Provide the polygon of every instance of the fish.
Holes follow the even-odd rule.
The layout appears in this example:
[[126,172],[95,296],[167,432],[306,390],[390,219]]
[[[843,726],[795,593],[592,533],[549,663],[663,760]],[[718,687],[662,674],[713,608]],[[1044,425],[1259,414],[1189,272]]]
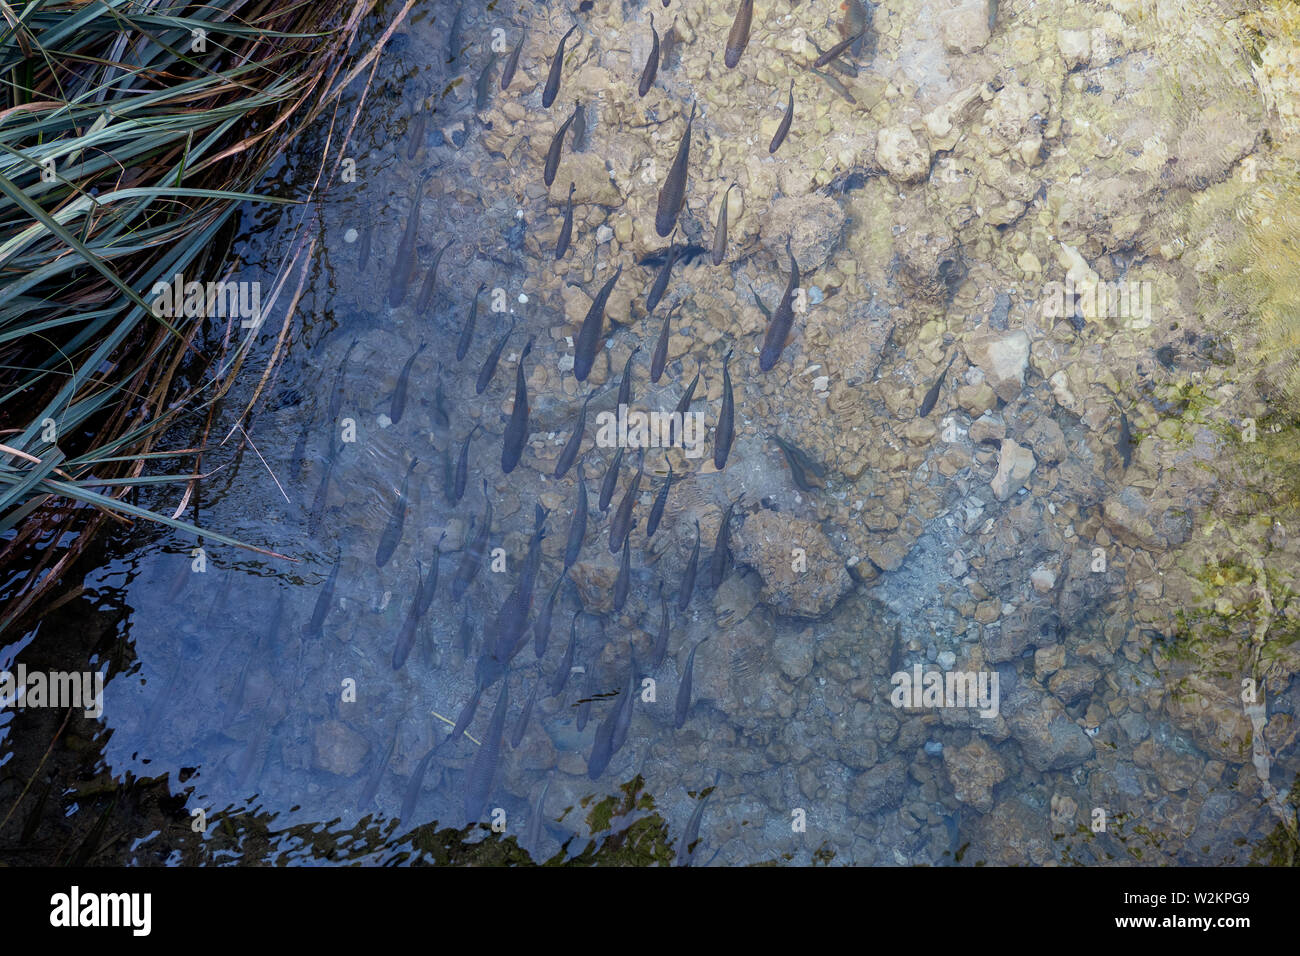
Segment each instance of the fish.
[[561,260],[569,248],[572,235],[573,223],[573,196],[577,185],[571,181],[569,189],[565,212],[560,231],[556,243],[554,255],[555,262]]
[[956,358],[955,352],[936,380],[928,390],[925,395],[918,410],[919,417],[925,418],[934,408],[937,402],[942,384],[946,375]]
[[587,113],[580,103],[575,103],[577,115],[573,125],[570,137],[570,150],[575,153],[584,151],[586,146],[587,126]]
[[571,634],[569,642],[548,688],[551,698],[560,695],[568,681],[576,651],[577,639],[576,623],[579,615],[583,612],[579,610],[574,613],[571,625]]
[[863,33],[855,33],[847,36],[817,57],[811,65],[815,68],[821,68],[826,66],[846,52],[850,46],[862,38]]
[[519,40],[508,56],[500,80],[500,89],[504,92],[509,86],[516,72],[527,31],[522,31]]
[[743,498],[743,494],[730,504],[722,517],[710,562],[711,587],[718,588],[726,574],[729,555],[729,533],[730,521],[736,506]]
[[638,468],[610,522],[610,534],[609,549],[611,554],[616,554],[630,533],[633,508],[635,504],[644,470],[644,447],[638,450]]
[[466,436],[457,462],[453,487],[452,504],[458,503],[463,497],[467,481],[468,458],[470,443],[475,433],[480,429],[482,425],[476,424]]
[[441,453],[443,468],[443,489],[445,499],[452,504],[456,504],[455,470],[450,451],[450,446],[443,448]]
[[461,24],[464,7],[462,2],[457,8],[449,29],[448,38],[448,55],[445,63],[451,64],[458,58],[464,47],[461,41]]
[[675,441],[676,421],[684,421],[684,417],[688,412],[694,393],[699,381],[699,374],[698,370],[691,383],[683,394],[674,411],[674,417],[670,419],[669,429],[670,433],[669,444],[672,445]]
[[570,523],[565,552],[564,567],[566,571],[573,565],[580,553],[585,536],[588,514],[588,499],[583,468],[580,464],[578,471],[575,508]]
[[1123,467],[1127,468],[1131,461],[1133,441],[1129,420],[1123,409],[1116,403],[1119,415],[1118,436],[1116,443],[1116,447],[1120,455]]
[[[468,659],[472,650],[473,640],[473,625],[470,618],[470,605],[467,601],[463,608],[462,617],[458,632],[458,637],[464,658]],[[470,526],[472,530],[475,518],[471,516]]]
[[661,300],[666,290],[679,247],[676,243],[670,240],[664,262],[649,291],[646,298],[646,314],[652,313]]
[[691,703],[693,676],[693,666],[697,649],[710,638],[705,637],[694,645],[689,654],[684,668],[675,703],[675,728],[680,729],[685,724]]
[[333,446],[334,427],[337,425],[342,406],[344,396],[347,370],[351,353],[358,343],[358,339],[354,338],[349,346],[341,363],[335,381],[335,385],[330,397],[328,409],[328,414],[331,430],[331,446]]
[[604,321],[604,311],[609,297],[623,269],[621,262],[614,275],[609,278],[596,295],[585,317],[575,344],[574,369],[575,378],[580,382],[585,381],[592,368],[602,337]]
[[484,686],[480,684],[475,689],[470,699],[466,704],[458,718],[449,737],[442,744],[450,744],[456,741],[468,728],[477,709]]
[[751,295],[756,305],[768,321],[770,323],[772,319],[772,312],[763,302],[751,283],[748,283],[751,290]]
[[434,293],[436,289],[436,278],[441,259],[446,250],[455,240],[451,239],[437,251],[428,270],[416,303],[416,313],[421,314],[426,313],[432,303]]
[[394,256],[394,264],[390,276],[388,299],[390,307],[396,309],[404,300],[414,267],[416,242],[419,224],[419,212],[424,196],[424,188],[427,178],[427,173],[418,182],[408,215],[408,219]]
[[408,358],[400,374],[391,400],[389,417],[393,424],[399,423],[404,412],[411,368],[415,360],[426,349],[426,343],[422,341],[416,351]]
[[674,479],[674,474],[670,459],[668,463],[668,474],[659,491],[652,506],[647,526],[647,538],[653,537],[662,518],[669,492]]
[[585,428],[585,418],[587,406],[596,393],[594,388],[588,394],[582,405],[577,422],[558,459],[553,475],[558,480],[564,476],[577,458]]
[[438,379],[432,404],[431,415],[433,423],[439,427],[450,427],[450,418],[446,406],[446,402],[441,375],[442,371],[441,363],[439,363],[437,373]]
[[392,737],[384,754],[378,758],[366,785],[357,803],[357,812],[363,812],[371,806],[390,762],[396,746],[398,725],[395,725]]
[[404,822],[410,822],[413,818],[419,795],[430,764],[438,749],[438,744],[428,750],[417,766],[406,789],[400,811],[399,819]]
[[367,267],[372,249],[373,229],[373,224],[368,224],[361,230],[358,253],[358,270],[364,272]]
[[537,697],[541,682],[538,680],[534,682],[533,687],[512,733],[510,742],[512,749],[518,749],[527,727]]
[[481,568],[491,529],[492,505],[488,492],[488,487],[485,479],[483,479],[483,491],[485,502],[485,513],[477,536],[466,549],[460,565],[453,579],[452,591],[454,600],[459,600]]
[[331,436],[331,449],[325,470],[309,511],[308,518],[308,527],[309,533],[314,535],[317,531],[322,517],[327,499],[329,485],[334,464],[336,453]]
[[549,592],[533,624],[535,657],[539,659],[544,656],[548,645],[554,608],[559,589],[566,577],[566,573],[562,572],[556,579]]
[[786,289],[768,326],[759,362],[760,370],[766,372],[775,366],[784,348],[794,321],[793,300],[799,280],[799,269],[791,250],[789,236],[786,243],[791,265],[791,273]]
[[670,631],[670,621],[668,604],[663,592],[663,584],[662,579],[659,584],[658,593],[661,609],[661,617],[657,634],[651,651],[650,670],[657,670],[661,665],[666,653]]
[[652,384],[657,384],[662,376],[667,360],[670,337],[670,326],[672,315],[683,303],[679,302],[669,310],[665,317],[657,340],[650,367],[650,376]]
[[698,519],[696,519],[696,539],[693,550],[689,558],[680,584],[677,602],[678,610],[684,612],[689,604],[693,595],[697,575],[701,543],[701,535]]
[[[828,65],[833,69],[842,74],[851,77],[858,77],[859,71],[855,64],[847,62],[841,58],[837,57],[830,60]],[[825,55],[825,51],[813,40],[809,37],[809,42],[811,43],[819,57]],[[814,68],[814,72],[821,73]]]
[[494,51],[489,58],[478,79],[475,86],[476,95],[475,100],[475,112],[482,112],[487,106],[490,94],[490,88],[491,72],[498,58],[498,54]]
[[539,504],[536,508],[535,529],[517,581],[491,626],[489,633],[496,635],[492,653],[498,662],[507,663],[521,650],[531,608],[536,579],[542,559],[541,544],[545,534],[545,521],[548,513]]
[[341,549],[336,554],[336,558],[331,571],[318,597],[311,617],[303,632],[306,637],[319,637],[322,633],[324,622],[332,606],[332,600],[341,564]]
[[[613,756],[621,749],[626,740],[630,727],[636,695],[637,679],[637,667],[634,654],[629,653],[631,663],[628,680],[612,711],[597,733],[591,757],[588,762],[588,772],[591,779],[596,779],[604,772]],[[606,726],[610,727],[607,733]]]
[[500,694],[493,712],[487,734],[477,751],[467,777],[467,786],[464,806],[467,825],[476,824],[481,817],[486,806],[496,772],[508,708],[508,680],[503,680]]
[[[856,105],[857,101],[850,90],[839,80],[835,77],[820,70],[815,69],[811,71],[820,77],[836,92],[850,104]],[[835,61],[840,64],[843,61]]]
[[420,460],[416,457],[409,465],[387,526],[381,537],[376,554],[376,566],[382,568],[391,557],[401,539],[407,502],[407,493],[411,474]]
[[607,767],[613,755],[613,748],[612,744],[615,721],[621,700],[616,701],[614,706],[601,723],[594,736],[592,750],[588,758],[588,775],[590,779],[597,780]]
[[522,846],[532,856],[538,856],[543,816],[544,803],[550,783],[550,778],[548,777],[533,807]]
[[[699,243],[688,242],[680,245],[674,252],[675,263],[689,265],[699,256],[709,253],[710,249]],[[671,247],[665,246],[658,250],[647,254],[636,261],[639,265],[656,269],[661,268],[666,261]]]
[[407,149],[407,156],[409,160],[414,160],[418,153],[419,147],[425,142],[428,117],[428,111],[419,109],[411,119],[409,130]]
[[753,15],[753,0],[741,0],[726,42],[724,54],[724,63],[729,70],[736,67],[748,43]]
[[457,345],[456,355],[457,361],[462,361],[467,354],[472,344],[475,329],[479,297],[486,287],[486,283],[481,282],[477,290]]
[[630,406],[632,397],[631,384],[631,368],[633,359],[640,348],[639,343],[631,350],[625,363],[619,386],[617,405],[622,406]]
[[633,521],[623,539],[622,554],[619,571],[615,582],[613,596],[613,610],[617,612],[621,611],[625,605],[630,589],[630,546],[631,530],[635,528],[637,521]]
[[421,606],[422,596],[425,586],[422,569],[417,558],[417,580],[410,607],[399,632],[392,659],[393,670],[401,670],[414,644],[419,621],[422,613]]
[[714,784],[702,793],[683,833],[679,847],[677,859],[677,865],[683,867],[690,866],[693,861],[695,845],[698,841],[698,834],[704,810],[708,799],[717,787],[720,780],[721,772],[716,771]]
[[774,433],[769,433],[767,437],[776,443],[783,453],[790,468],[795,485],[802,491],[808,492],[825,487],[825,467],[809,458],[802,450]]
[[784,141],[791,126],[794,114],[793,87],[793,78],[790,84],[787,109],[782,120],[777,129],[769,146],[769,153],[774,154]]
[[861,56],[864,42],[870,29],[867,9],[861,0],[846,0],[840,5],[847,12],[837,28],[841,37],[856,37],[851,52],[854,57]]
[[529,407],[524,368],[524,362],[531,350],[534,339],[530,337],[517,363],[515,395],[511,413],[505,430],[501,463],[503,474],[509,474],[519,462],[528,432]]
[[658,68],[660,52],[660,38],[654,26],[653,16],[651,12],[650,17],[652,33],[652,47],[641,75],[638,90],[639,97],[644,97],[653,85]]
[[673,233],[679,212],[684,202],[693,121],[697,106],[693,101],[691,114],[668,176],[659,194],[657,206],[655,223],[657,234],[662,238],[667,238]]
[[542,104],[544,108],[549,108],[558,94],[561,78],[565,45],[570,35],[578,28],[578,24],[574,23],[561,39],[551,61],[548,76],[542,96]]
[[733,391],[728,366],[733,350],[729,348],[724,359],[723,372],[723,388],[721,409],[715,434],[714,459],[715,468],[719,471],[724,470],[734,437],[734,406]]
[[994,31],[997,21],[999,5],[999,0],[988,0],[987,26],[990,34]]
[[607,470],[603,480],[598,499],[598,508],[603,514],[608,510],[617,481],[619,471],[624,452],[624,448],[620,446],[616,452]]
[[574,111],[560,126],[553,136],[546,155],[544,171],[544,182],[548,188],[553,184],[557,172],[565,137],[578,114],[579,108],[575,103]]
[[482,394],[487,388],[493,377],[503,350],[508,339],[513,332],[516,321],[512,318],[510,326],[490,352],[481,368],[476,381],[476,394]]
[[738,184],[733,181],[728,185],[719,209],[715,231],[714,241],[712,249],[711,261],[714,266],[721,265],[725,257],[728,229],[728,202],[730,190]]
[[583,731],[589,718],[593,696],[595,689],[595,677],[594,670],[589,670],[580,693],[580,699],[578,703],[578,711],[575,723],[576,729],[579,733]]

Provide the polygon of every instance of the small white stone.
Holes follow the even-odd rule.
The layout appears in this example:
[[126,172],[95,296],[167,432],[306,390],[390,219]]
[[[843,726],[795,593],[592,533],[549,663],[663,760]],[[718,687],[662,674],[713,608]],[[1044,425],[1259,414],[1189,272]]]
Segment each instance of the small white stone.
[[596,232],[596,240],[598,244],[608,242],[613,236],[613,229],[607,225],[601,225]]
[[527,295],[521,292],[517,297],[517,301],[521,304],[525,304],[529,301]]
[[823,376],[819,376],[813,380],[813,388],[817,391],[825,391],[828,389],[829,377],[824,375]]
[[377,422],[380,428],[385,429],[389,427],[393,424],[392,421],[387,414],[381,414],[378,417]]
[[559,370],[563,372],[572,370],[574,366],[574,356],[570,354],[565,354],[560,357],[558,363]]
[[359,237],[358,231],[354,228],[348,228],[344,234],[344,241],[350,244],[355,242]]
[[956,662],[956,657],[955,653],[949,650],[941,651],[937,656],[937,662],[942,670],[951,670]]

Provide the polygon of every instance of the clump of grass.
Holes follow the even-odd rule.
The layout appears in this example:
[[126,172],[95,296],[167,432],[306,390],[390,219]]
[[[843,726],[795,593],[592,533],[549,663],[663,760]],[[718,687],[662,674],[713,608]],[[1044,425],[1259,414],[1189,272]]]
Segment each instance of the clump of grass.
[[[2,631],[54,582],[104,520],[147,519],[199,534],[183,516],[202,471],[202,447],[166,448],[165,431],[188,416],[207,435],[215,402],[230,387],[259,331],[230,318],[153,314],[151,289],[178,273],[198,281],[218,281],[240,204],[285,200],[256,194],[257,182],[297,133],[332,106],[331,145],[345,141],[352,127],[339,113],[340,92],[370,64],[415,0],[400,8],[380,42],[367,52],[352,50],[359,28],[376,0],[211,0],[202,4],[169,0],[33,0],[0,6],[0,599]],[[186,489],[172,515],[149,511],[130,500],[139,487],[181,481]],[[288,266],[261,309],[267,314],[289,271]],[[205,531],[207,541],[241,544],[219,533]],[[301,260],[301,243],[286,259]]]

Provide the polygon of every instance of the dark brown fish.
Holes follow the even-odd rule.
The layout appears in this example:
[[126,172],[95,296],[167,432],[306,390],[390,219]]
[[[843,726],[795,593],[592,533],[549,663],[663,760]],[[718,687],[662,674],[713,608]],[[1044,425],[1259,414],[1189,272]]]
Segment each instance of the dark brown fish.
[[[830,67],[841,74],[851,77],[858,77],[859,71],[855,64],[847,62],[841,58],[836,58],[829,63]],[[809,38],[810,42],[819,56],[823,55],[825,52],[816,42]],[[814,69],[813,71],[822,75],[819,70]]]
[[500,88],[503,92],[508,88],[517,70],[521,52],[526,38],[526,31],[522,31],[519,40],[507,58],[500,81]]
[[462,597],[471,582],[481,569],[491,531],[492,515],[492,504],[486,480],[482,480],[485,505],[485,511],[478,534],[466,548],[463,558],[453,579],[452,589],[453,599],[458,600]]
[[934,408],[937,402],[942,384],[946,375],[956,358],[955,352],[936,380],[925,395],[918,411],[918,415],[924,419]]
[[689,654],[684,668],[675,703],[675,728],[680,729],[685,723],[691,704],[693,677],[693,665],[696,653],[700,645],[710,638],[705,637],[694,645]]
[[515,585],[485,634],[492,637],[492,656],[502,664],[508,663],[522,648],[529,613],[531,609],[536,580],[542,558],[541,547],[545,532],[545,520],[548,513],[538,505],[536,509],[535,530],[530,540],[528,552]]
[[596,393],[594,388],[588,394],[581,407],[577,422],[558,459],[553,475],[557,479],[563,478],[578,456],[585,428],[585,417],[589,403]]
[[585,151],[587,131],[587,113],[580,102],[575,104],[577,115],[571,131],[569,144],[572,152],[576,153]]
[[723,516],[718,532],[713,553],[710,560],[710,574],[712,587],[716,589],[722,582],[726,574],[729,562],[729,535],[730,523],[735,507],[744,498],[743,494],[729,505]]
[[501,691],[493,713],[487,734],[477,751],[467,777],[467,788],[464,807],[467,825],[476,824],[481,817],[489,798],[499,759],[505,723],[508,711],[508,680],[503,679]]
[[463,497],[467,481],[468,458],[470,443],[475,433],[480,429],[482,425],[476,424],[466,436],[457,462],[453,487],[452,504],[458,503]]
[[548,645],[554,608],[560,586],[567,577],[563,571],[556,579],[533,624],[535,656],[540,659],[544,656]]
[[421,613],[422,595],[425,585],[422,569],[417,558],[417,577],[416,586],[413,592],[410,607],[399,632],[392,659],[392,668],[397,671],[402,668],[414,644]]
[[857,37],[856,42],[851,52],[855,57],[861,55],[863,42],[870,28],[867,10],[861,0],[846,0],[840,5],[847,12],[837,28],[841,37]]
[[512,333],[515,326],[515,321],[512,317],[510,326],[490,352],[481,368],[476,381],[476,394],[482,394],[490,383],[499,362],[500,356],[508,339]]
[[388,300],[391,308],[398,308],[405,297],[415,265],[415,250],[419,224],[419,213],[424,194],[424,188],[427,174],[419,180],[405,227],[394,256],[394,264],[390,277]]
[[632,362],[640,347],[639,343],[631,350],[625,363],[618,393],[618,406],[630,406],[632,395],[631,387],[632,383],[631,374]]
[[670,621],[668,604],[663,592],[662,579],[659,584],[658,593],[661,609],[661,617],[655,641],[652,648],[649,666],[651,670],[657,670],[661,665],[665,656],[670,632]]
[[657,384],[662,376],[666,364],[670,337],[670,327],[672,316],[681,306],[683,302],[678,302],[665,316],[656,344],[650,367],[650,376],[652,384]]
[[665,253],[665,260],[646,297],[646,314],[652,313],[661,300],[666,290],[679,247],[671,238],[669,245]]
[[540,680],[535,680],[530,694],[519,717],[511,736],[511,749],[518,749],[521,743],[534,707],[540,685]]
[[418,799],[429,767],[438,749],[438,744],[428,750],[415,769],[404,796],[400,812],[399,820],[409,823],[413,822]]
[[393,424],[398,424],[404,412],[411,368],[415,360],[426,349],[426,343],[422,342],[418,348],[407,360],[399,376],[390,404],[390,412],[389,417]]
[[486,283],[480,283],[472,303],[466,322],[462,329],[456,352],[457,361],[463,360],[471,347],[474,336],[479,297],[486,287]]
[[825,487],[825,467],[813,460],[798,447],[773,433],[769,433],[767,437],[776,443],[783,453],[790,468],[795,485],[802,491],[809,492]]
[[673,233],[679,212],[684,202],[693,120],[696,110],[696,105],[693,101],[690,117],[668,176],[659,194],[655,222],[657,234],[662,238],[667,238]]
[[565,571],[572,566],[580,553],[585,536],[589,507],[583,467],[579,465],[577,476],[576,501],[570,524],[565,551],[564,566]]
[[562,38],[551,60],[548,76],[542,96],[542,104],[544,108],[549,108],[558,94],[561,78],[565,45],[570,35],[578,28],[578,24],[574,23]]
[[616,484],[625,448],[619,447],[610,464],[603,480],[598,500],[598,508],[603,513],[608,510]]
[[360,271],[365,271],[368,264],[371,252],[373,233],[373,224],[368,224],[361,230],[358,258],[358,267]]
[[475,689],[470,699],[462,709],[450,735],[443,741],[443,745],[454,743],[468,728],[477,709],[484,687],[479,684]]
[[556,670],[548,689],[552,697],[557,696],[563,691],[571,672],[576,651],[577,639],[576,623],[579,615],[583,612],[579,610],[574,613],[571,625],[571,633],[570,640]]
[[760,370],[766,372],[776,365],[788,339],[794,320],[793,302],[799,279],[799,269],[791,251],[790,240],[787,237],[787,249],[791,264],[791,274],[786,288],[768,327],[759,361]]
[[660,50],[660,41],[658,33],[654,26],[653,15],[651,12],[650,16],[652,33],[652,48],[642,72],[638,89],[638,95],[643,98],[652,86],[658,69]]
[[311,617],[303,632],[306,637],[319,637],[323,629],[323,624],[332,606],[332,600],[341,564],[341,549],[337,554],[333,567],[319,595]]
[[724,469],[734,437],[734,403],[732,385],[729,375],[728,365],[733,351],[729,348],[724,359],[723,374],[723,388],[721,409],[715,436],[714,460],[715,468],[719,471]]
[[1129,421],[1126,414],[1117,402],[1116,406],[1119,414],[1118,429],[1118,437],[1116,443],[1116,447],[1120,455],[1123,466],[1127,468],[1131,462],[1133,439]]
[[475,112],[482,112],[487,106],[490,94],[490,88],[491,72],[499,56],[496,52],[492,52],[476,83]]
[[857,102],[851,91],[839,80],[835,77],[820,70],[815,69],[811,71],[820,77],[836,92],[850,104],[856,105]]
[[675,478],[670,459],[668,465],[668,474],[661,487],[652,506],[647,527],[647,539],[655,534],[662,517],[670,489]]
[[636,474],[630,483],[610,523],[610,534],[609,549],[611,554],[616,554],[631,530],[632,522],[632,511],[636,501],[644,471],[644,447],[638,450],[638,468]]
[[793,118],[794,112],[793,89],[793,80],[791,80],[787,110],[769,146],[769,153],[774,154],[781,145],[789,132]]
[[425,140],[428,116],[427,111],[420,109],[412,118],[409,126],[407,154],[409,160],[414,160],[418,153],[419,148]]
[[433,295],[436,288],[436,281],[437,273],[442,256],[454,240],[449,240],[436,254],[429,268],[416,303],[416,312],[423,315],[432,303]]
[[817,57],[812,64],[814,68],[822,68],[838,58],[847,51],[849,47],[855,43],[862,37],[863,33],[858,33],[847,36]]
[[381,784],[396,747],[398,726],[395,725],[392,737],[386,750],[382,756],[377,759],[367,783],[358,801],[357,812],[363,812],[371,806]]
[[504,474],[509,474],[519,462],[527,434],[529,412],[524,363],[532,348],[534,339],[530,338],[520,356],[517,366],[516,387],[513,407],[505,431],[501,463]]
[[709,798],[717,787],[722,771],[716,771],[714,784],[699,795],[698,802],[690,818],[681,838],[676,864],[682,867],[689,867],[694,860],[699,830],[705,806]]
[[678,610],[684,612],[689,604],[694,590],[697,575],[701,543],[701,536],[698,519],[696,519],[696,540],[681,581],[677,602]]
[[607,301],[624,267],[620,264],[615,273],[605,283],[594,298],[582,325],[575,345],[574,368],[575,378],[579,381],[585,381],[592,368],[602,337],[604,322],[604,313]]
[[738,63],[748,43],[753,15],[753,0],[741,0],[726,42],[724,57],[724,63],[728,69],[734,68]]
[[676,425],[678,421],[684,421],[699,381],[699,375],[698,371],[674,410],[674,416],[670,419],[669,430],[670,434],[669,441],[670,446],[676,439]]
[[576,189],[576,184],[571,182],[568,193],[565,213],[555,247],[554,258],[558,262],[566,253],[571,241],[573,225],[573,196]]
[[720,265],[724,261],[726,251],[728,230],[728,202],[730,190],[737,185],[734,181],[728,185],[721,203],[717,220],[711,260],[714,266]]
[[555,178],[560,160],[565,136],[578,114],[579,107],[575,105],[574,111],[561,125],[552,138],[546,157],[544,172],[544,181],[547,187],[551,186]]
[[382,568],[391,557],[399,542],[402,534],[410,477],[419,460],[415,457],[409,465],[387,526],[381,537],[376,554],[376,566]]
[[[630,530],[624,537],[619,571],[615,582],[613,596],[613,610],[618,613],[624,608],[630,589]],[[633,522],[631,528],[635,527],[636,522]]]

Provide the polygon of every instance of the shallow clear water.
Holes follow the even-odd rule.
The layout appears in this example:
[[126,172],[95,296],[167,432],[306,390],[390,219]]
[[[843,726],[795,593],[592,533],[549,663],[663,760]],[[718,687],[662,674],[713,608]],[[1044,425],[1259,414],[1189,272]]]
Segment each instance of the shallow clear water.
[[[944,13],[930,5],[877,8],[878,52],[861,60],[858,113],[805,73],[791,137],[773,157],[765,149],[783,110],[796,21],[787,12],[760,19],[736,74],[722,71],[723,25],[649,3],[662,37],[675,14],[691,21],[644,102],[633,88],[650,43],[639,4],[626,4],[622,31],[598,21],[576,34],[555,105],[539,105],[551,53],[570,19],[560,8],[464,9],[459,58],[447,61],[449,4],[423,4],[384,54],[348,151],[357,181],[334,176],[312,204],[281,217],[250,210],[238,279],[270,286],[299,235],[318,242],[301,300],[253,419],[208,458],[199,521],[283,557],[208,545],[199,561],[181,536],[126,536],[84,583],[105,607],[121,608],[131,664],[110,676],[102,759],[110,777],[169,775],[189,814],[205,811],[215,859],[386,860],[399,850],[430,851],[428,823],[470,840],[524,839],[540,805],[535,859],[576,856],[593,840],[630,862],[653,858],[656,832],[677,854],[703,790],[717,782],[699,821],[695,863],[900,864],[1103,862],[1245,863],[1278,823],[1247,739],[1220,723],[1224,746],[1171,702],[1198,672],[1168,653],[1143,605],[1179,609],[1127,570],[1160,563],[1188,534],[1120,541],[1102,503],[1150,476],[1119,465],[1113,402],[1066,407],[1039,354],[1059,351],[1080,367],[1142,365],[1164,332],[1120,327],[1116,345],[1043,319],[1039,289],[1056,274],[1030,224],[1064,187],[1054,166],[1013,167],[1021,198],[987,195],[963,167],[963,146],[934,150],[930,186],[897,183],[861,145],[912,104],[917,118],[993,77],[1004,90],[1029,73],[1035,36],[1057,34],[1046,13],[1021,26],[1010,3],[981,51],[957,53],[938,38]],[[597,437],[632,347],[632,409],[670,413],[697,371],[703,455],[650,447],[634,504],[627,603],[613,610],[620,555],[609,550],[610,524],[638,467],[628,449],[606,514],[597,499],[615,450]],[[740,177],[744,202],[722,267],[703,254],[676,265],[664,301],[647,317],[644,296],[658,271],[638,261],[668,244],[651,232],[655,205],[693,99],[699,103],[680,238],[710,248],[722,191]],[[1036,355],[1019,387],[977,409],[990,374],[964,342],[1025,330]],[[1300,698],[1292,671],[1267,684],[1271,786],[1285,797],[1298,766],[1289,722]],[[765,321],[748,288],[774,309],[787,285],[789,232],[805,262],[793,338],[773,370],[759,371]],[[897,688],[919,670],[968,673],[986,696],[975,706],[898,706]],[[538,505],[546,511],[539,566],[518,654],[492,653],[527,561]],[[581,555],[558,590],[544,654],[531,626],[562,570],[580,468],[591,512]],[[591,296],[622,265],[590,379],[574,381],[575,340]],[[216,415],[218,440],[248,401],[280,337],[286,294],[267,319],[247,375]],[[577,96],[588,110],[585,150],[566,147],[554,188],[541,184],[545,149]],[[322,158],[321,123],[266,187],[304,198]],[[500,458],[524,345],[529,416],[520,464],[505,476]],[[1004,498],[994,492],[1004,433],[1035,449],[1036,476]],[[1122,86],[1153,52],[1139,43],[1084,66],[1089,80]],[[269,817],[273,838],[216,851],[221,812]],[[1083,107],[1052,93],[1045,152],[1082,137]],[[400,669],[393,656],[422,574],[437,568],[438,586]],[[723,471],[712,465],[729,348],[737,436]],[[1106,279],[1141,273],[1149,257],[1123,241],[1090,262]],[[625,740],[593,780],[589,765],[631,688],[636,689]],[[838,4],[802,3],[792,15],[826,46],[837,39]],[[413,195],[423,189],[412,276],[390,305]],[[488,552],[460,600],[452,585],[490,502]],[[552,256],[570,176],[583,180],[570,251],[559,265]],[[1136,383],[1123,390],[1138,443],[1156,435],[1159,414]],[[794,442],[826,476],[804,490],[769,433]],[[655,385],[647,369],[664,314],[680,302],[665,374]],[[580,462],[558,481],[554,465],[591,390]],[[483,111],[474,91],[496,26],[505,30]],[[715,587],[710,562],[729,505],[732,564]],[[827,232],[801,204],[815,195],[840,206],[843,224]],[[496,77],[527,20],[520,72],[504,94]],[[645,526],[670,462],[677,477],[653,539]],[[685,611],[676,606],[700,522],[699,578]],[[637,777],[646,797],[614,814],[601,801]],[[498,761],[484,759],[503,685],[509,692]],[[479,285],[476,334],[463,362],[454,353]],[[473,429],[463,499],[449,493],[462,444]],[[308,627],[337,559],[338,576],[319,635]],[[513,327],[483,394],[474,387],[491,348]],[[955,353],[932,416],[917,414],[925,393]],[[679,693],[694,648],[693,688],[682,727],[676,727]],[[997,111],[967,122],[972,138],[1000,136]],[[420,347],[396,424],[392,399],[405,363]],[[663,593],[671,621],[664,659],[653,666]],[[429,307],[415,308],[431,262],[445,245]],[[936,205],[967,225],[940,230],[920,212]],[[405,517],[387,560],[376,555],[399,506]],[[482,684],[465,738],[444,740]],[[562,691],[550,693],[573,632],[576,650]],[[1037,247],[1045,275],[1009,269]],[[1112,28],[1090,7],[1071,28]],[[509,743],[531,695],[537,697],[517,748]],[[757,157],[742,171],[728,162],[741,145]],[[1105,461],[1081,480],[1068,460]],[[410,790],[420,760],[434,748],[421,787]],[[1003,200],[1029,211],[993,218]],[[612,841],[639,819],[638,840]],[[619,88],[582,85],[608,74]]]

